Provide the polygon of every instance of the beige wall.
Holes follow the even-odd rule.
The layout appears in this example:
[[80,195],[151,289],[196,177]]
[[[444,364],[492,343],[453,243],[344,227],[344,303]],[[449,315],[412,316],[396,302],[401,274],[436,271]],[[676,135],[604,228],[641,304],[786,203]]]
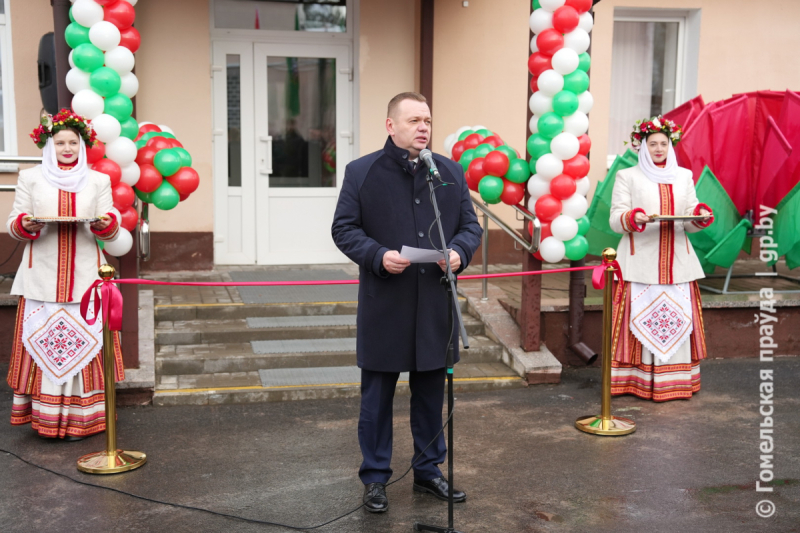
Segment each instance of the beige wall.
[[358,156],[367,154],[382,148],[388,135],[385,128],[386,106],[391,98],[402,91],[419,91],[419,0],[360,0],[360,34],[358,38],[359,53],[358,62],[360,81],[359,121],[360,137]]
[[213,232],[212,120],[210,20],[208,0],[155,1],[149,0],[138,3],[136,7],[137,17],[136,25],[142,36],[142,44],[136,55],[136,73],[140,81],[140,89],[136,98],[137,120],[166,125],[173,129],[177,138],[192,155],[194,169],[200,174],[200,186],[189,198],[170,211],[150,210],[151,231],[160,232]]

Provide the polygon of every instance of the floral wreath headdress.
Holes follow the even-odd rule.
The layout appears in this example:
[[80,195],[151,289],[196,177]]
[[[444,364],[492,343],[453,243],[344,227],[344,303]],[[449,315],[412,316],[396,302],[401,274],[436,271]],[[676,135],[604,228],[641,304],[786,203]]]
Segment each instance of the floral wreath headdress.
[[[654,133],[663,133],[669,138],[673,146],[679,142],[683,133],[681,126],[671,120],[663,118],[662,114],[649,119],[645,119],[637,121],[631,134],[631,139],[630,143],[633,149],[638,152],[647,135]],[[625,142],[626,146],[629,143]]]
[[91,125],[91,121],[75,113],[68,109],[63,109],[55,115],[44,114],[41,118],[40,124],[30,135],[36,145],[41,149],[46,145],[47,139],[60,131],[69,128],[74,128],[78,130],[85,143],[87,148],[93,146],[96,141],[96,133]]

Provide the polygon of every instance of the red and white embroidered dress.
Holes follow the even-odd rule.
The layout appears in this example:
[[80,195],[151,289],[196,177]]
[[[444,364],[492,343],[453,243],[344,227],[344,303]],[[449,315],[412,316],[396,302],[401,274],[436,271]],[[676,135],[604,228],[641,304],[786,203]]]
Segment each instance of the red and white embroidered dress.
[[[113,203],[109,177],[90,170],[86,186],[79,192],[68,192],[49,185],[38,166],[20,172],[13,209],[7,221],[8,232],[13,238],[27,243],[11,292],[20,296],[14,333],[10,366],[7,381],[14,391],[11,422],[14,426],[29,423],[40,435],[48,437],[82,437],[105,431],[104,390],[101,330],[99,326],[89,326],[81,317],[78,309],[80,298],[98,276],[97,271],[103,260],[97,240],[110,241],[116,238],[120,227],[113,212]],[[47,224],[40,232],[28,233],[22,225],[23,218],[28,215],[44,217],[60,216],[86,218],[107,215],[113,220],[106,230],[97,233],[87,223]],[[115,334],[116,381],[125,379],[118,338]]]
[[673,183],[657,183],[649,179],[639,166],[618,171],[613,191],[610,223],[612,230],[623,235],[618,248],[618,260],[625,281],[616,287],[613,317],[614,332],[612,346],[612,395],[632,394],[644,399],[659,401],[689,398],[700,389],[699,363],[706,355],[706,350],[700,294],[696,280],[705,277],[700,263],[686,233],[701,231],[712,222],[686,221],[652,222],[639,227],[634,221],[635,213],[670,215],[699,215],[701,207],[711,212],[707,205],[698,202],[691,171],[679,167]]

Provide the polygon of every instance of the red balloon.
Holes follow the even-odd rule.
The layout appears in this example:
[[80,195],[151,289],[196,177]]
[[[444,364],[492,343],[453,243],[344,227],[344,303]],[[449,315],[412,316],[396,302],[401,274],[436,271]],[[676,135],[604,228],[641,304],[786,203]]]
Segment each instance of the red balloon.
[[540,52],[535,52],[529,57],[528,64],[529,72],[537,79],[543,72],[552,68],[551,57]]
[[554,29],[563,34],[571,32],[578,27],[580,16],[575,8],[567,5],[565,5],[556,10],[553,15],[553,23]]
[[530,85],[531,93],[534,93],[538,91],[538,77],[534,77],[532,76],[530,80]]
[[161,128],[158,126],[154,124],[143,124],[139,129],[140,134],[143,134],[151,132],[162,132]]
[[176,139],[168,139],[171,148],[175,148],[178,147],[183,148],[183,145]]
[[135,162],[140,165],[144,164],[148,164],[152,165],[157,151],[155,148],[149,146],[145,146],[137,151],[137,156]]
[[148,140],[145,147],[151,147],[158,151],[165,149],[171,148],[171,144],[169,142],[170,139],[164,137],[156,136]]
[[592,8],[593,2],[592,0],[566,0],[565,5],[572,7],[580,14],[587,12]]
[[589,174],[590,164],[588,159],[583,155],[579,154],[568,160],[564,161],[564,168],[563,173],[568,175],[576,179],[579,179]]
[[464,141],[466,149],[471,149],[476,147],[483,142],[484,137],[477,133],[473,133],[466,137]]
[[183,167],[174,174],[165,179],[177,190],[179,194],[183,194],[188,195],[194,192],[198,188],[200,181],[199,175],[195,170],[190,167]]
[[112,4],[107,4],[104,9],[104,20],[110,22],[115,25],[118,29],[122,30],[131,27],[135,19],[135,10],[133,6],[126,1],[118,1]]
[[483,168],[487,174],[498,177],[504,176],[509,167],[509,160],[507,155],[500,151],[495,150],[486,155],[484,159]]
[[121,176],[121,170],[118,164],[110,159],[105,158],[98,161],[92,165],[92,169],[103,174],[106,174],[110,179],[112,188],[120,182]]
[[132,27],[128,27],[120,31],[121,36],[120,45],[125,47],[129,49],[132,53],[136,53],[139,48],[141,43],[141,39],[140,34],[136,28]]
[[591,140],[588,134],[584,134],[578,137],[579,143],[579,154],[584,156],[588,156],[588,154],[591,148]]
[[87,159],[88,164],[92,165],[103,158],[105,154],[105,144],[97,140],[91,147],[88,146],[86,147]]
[[480,179],[475,179],[469,169],[465,174],[465,178],[469,189],[476,192],[479,192],[479,185]]
[[544,54],[547,56],[551,56],[560,49],[564,47],[564,37],[559,31],[553,28],[550,28],[537,35],[536,43],[540,53]]
[[484,164],[485,158],[479,157],[474,159],[470,163],[468,167],[468,171],[471,175],[473,179],[476,183],[482,179],[487,173],[484,168]]
[[110,6],[116,3],[119,0],[95,0],[97,3],[103,6]]
[[504,180],[504,187],[501,196],[501,201],[508,205],[518,205],[523,199],[525,195],[525,190],[524,185]]
[[162,176],[154,166],[150,164],[142,164],[140,167],[140,177],[135,187],[142,192],[149,193],[155,191],[161,184],[163,180]]
[[492,145],[492,146],[496,148],[503,145],[504,144],[502,140],[502,139],[495,135],[493,135],[483,139],[483,143],[487,143]]
[[458,162],[461,156],[466,149],[465,144],[463,140],[455,142],[452,149],[452,159]]
[[562,205],[561,201],[551,194],[547,194],[540,197],[535,204],[535,214],[541,221],[550,222],[556,218],[561,213]]
[[124,182],[120,182],[112,188],[112,195],[114,207],[121,212],[132,205],[135,199],[135,194],[131,186]]
[[550,191],[552,195],[561,200],[565,200],[573,195],[576,191],[576,186],[575,179],[566,174],[561,174],[554,178],[550,183]]
[[184,195],[179,193],[179,201],[182,202],[189,198],[190,195]]
[[[549,222],[545,223],[543,222],[539,224],[541,228],[540,237],[540,241],[541,241],[550,236],[552,236],[552,234]],[[531,220],[528,224],[528,231],[530,236],[533,236],[534,231],[533,228],[533,224]]]
[[121,218],[119,222],[121,227],[131,232],[134,231],[138,223],[139,217],[136,209],[130,206],[124,210],[120,210]]

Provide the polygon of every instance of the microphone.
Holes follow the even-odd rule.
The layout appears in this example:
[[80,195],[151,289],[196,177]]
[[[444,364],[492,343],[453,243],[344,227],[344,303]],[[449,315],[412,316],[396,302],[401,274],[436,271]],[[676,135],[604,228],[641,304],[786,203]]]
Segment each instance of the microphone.
[[419,155],[420,159],[424,162],[429,169],[430,173],[435,177],[442,183],[442,180],[437,167],[433,158],[432,153],[429,149],[425,148],[426,149],[421,150]]

